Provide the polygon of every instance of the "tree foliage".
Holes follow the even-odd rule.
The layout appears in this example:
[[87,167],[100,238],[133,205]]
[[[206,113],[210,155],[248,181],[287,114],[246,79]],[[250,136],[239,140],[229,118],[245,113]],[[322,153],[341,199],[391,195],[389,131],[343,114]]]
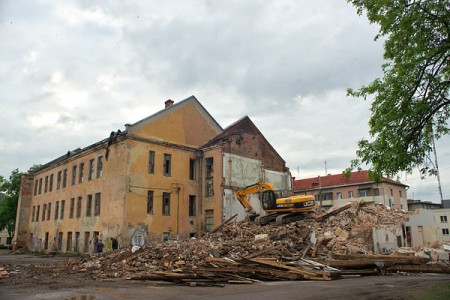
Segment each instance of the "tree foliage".
[[384,53],[383,77],[376,79],[368,85],[356,90],[348,89],[348,95],[366,98],[372,95],[375,99],[371,106],[370,131],[371,140],[361,139],[358,144],[357,159],[352,162],[352,168],[362,163],[369,164],[374,173],[393,176],[400,171],[412,172],[415,167],[419,167],[422,173],[434,174],[436,170],[430,159],[432,148],[433,138],[437,139],[449,133],[448,121],[450,113],[450,0],[347,0],[357,8],[358,14],[366,14],[370,22],[380,26],[379,34],[374,39],[385,38]]
[[9,236],[12,237],[14,232],[15,226],[16,217],[18,200],[20,188],[20,183],[22,174],[17,168],[11,172],[11,174],[8,180],[0,176],[0,191],[2,194],[0,201],[0,230],[7,229]]

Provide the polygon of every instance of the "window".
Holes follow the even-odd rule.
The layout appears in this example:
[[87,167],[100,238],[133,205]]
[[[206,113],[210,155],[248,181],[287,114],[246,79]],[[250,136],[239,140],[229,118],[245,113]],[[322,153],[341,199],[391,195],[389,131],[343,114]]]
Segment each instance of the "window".
[[63,234],[64,233],[60,232],[58,234],[57,246],[58,244],[57,248],[60,252],[62,249]]
[[89,252],[89,246],[90,236],[90,232],[87,232],[87,230],[84,234],[84,252],[87,253]]
[[380,194],[380,188],[374,188],[373,191],[373,195],[375,196],[379,196]]
[[340,200],[342,199],[342,192],[337,192],[337,199]]
[[349,191],[348,194],[348,198],[353,198],[354,196],[353,191]]
[[213,158],[206,158],[205,162],[205,184],[205,193],[207,197],[213,196],[214,195],[213,184]]
[[34,196],[38,195],[37,194],[38,186],[38,180],[35,180],[34,192]]
[[194,195],[189,195],[189,216],[196,216],[196,196]]
[[153,206],[154,192],[152,191],[148,191],[147,194],[147,214],[153,214]]
[[57,189],[60,189],[61,188],[62,172],[60,171],[58,171],[57,176]]
[[81,163],[79,167],[79,174],[78,183],[82,183],[83,182],[84,172],[84,163]]
[[57,220],[59,216],[59,201],[56,201],[55,210],[54,219]]
[[39,221],[40,209],[40,205],[38,205],[37,208],[36,212],[36,216],[35,220],[36,222]]
[[444,216],[440,216],[440,219],[441,223],[447,223],[448,222],[447,217],[445,214]]
[[402,196],[402,192],[403,191],[399,190],[399,195],[400,199]]
[[103,169],[103,159],[102,161],[103,157],[101,156],[100,155],[97,159],[97,172],[96,176],[97,178],[101,178],[102,177]]
[[78,252],[79,250],[79,246],[80,232],[75,232],[75,239],[74,252]]
[[47,220],[50,220],[51,210],[51,203],[48,203],[47,206]]
[[92,195],[88,195],[87,197],[86,208],[86,216],[89,217],[91,216],[92,208]]
[[53,174],[50,175],[49,186],[49,192],[52,192],[53,186]]
[[359,192],[359,197],[366,197],[370,195],[370,190],[368,189],[360,189]]
[[44,245],[44,249],[47,250],[48,248],[49,236],[49,232],[46,232],[45,235]]
[[165,242],[169,241],[170,237],[170,233],[168,232],[163,232],[162,237],[163,242]]
[[155,158],[155,152],[153,151],[149,151],[149,155],[148,172],[150,174],[154,174]]
[[64,170],[63,171],[63,181],[62,186],[64,189],[67,185],[67,169],[66,169]]
[[40,178],[39,181],[38,194],[41,194],[42,190],[42,178]]
[[76,217],[79,218],[81,217],[81,211],[82,201],[82,197],[78,197],[77,202],[77,204]]
[[69,219],[73,219],[74,215],[74,214],[75,198],[71,198],[70,203],[69,218]]
[[442,228],[442,234],[445,235],[449,235],[449,229],[447,228]]
[[170,193],[165,193],[164,191],[162,198],[162,215],[170,215]]
[[196,174],[195,164],[196,160],[192,159],[190,159],[189,164],[189,178],[190,180],[194,180],[196,179],[195,172]]
[[65,200],[61,200],[61,205],[60,218],[61,220],[64,219],[65,204]]
[[36,207],[37,206],[33,206],[32,213],[32,221],[33,223],[35,219]]
[[47,206],[46,204],[43,204],[42,219],[40,220],[45,221],[46,212]]
[[164,176],[171,176],[171,155],[169,154],[164,154],[164,173],[163,171]]
[[67,235],[67,240],[66,251],[69,252],[72,250],[72,232],[68,232]]
[[47,176],[45,176],[44,191],[44,193],[47,193],[48,187],[48,181],[49,177]]
[[94,216],[98,216],[100,215],[101,203],[101,193],[96,193],[95,196],[95,207]]
[[213,230],[214,222],[214,217],[213,210],[205,210],[205,230],[208,231],[208,232]]
[[393,196],[393,190],[394,189],[390,188],[390,195]]
[[76,184],[77,170],[77,165],[73,165],[75,166],[72,166],[72,177],[71,184],[74,185]]
[[89,181],[93,179],[94,175],[94,159],[91,159],[89,162],[89,168],[88,179]]

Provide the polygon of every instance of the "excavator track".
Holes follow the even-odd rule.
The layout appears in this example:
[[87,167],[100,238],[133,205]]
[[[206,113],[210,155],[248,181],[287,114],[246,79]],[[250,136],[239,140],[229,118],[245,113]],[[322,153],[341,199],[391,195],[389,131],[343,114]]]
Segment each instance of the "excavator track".
[[282,214],[277,216],[276,219],[276,223],[277,225],[281,225],[297,221],[305,218],[305,214],[303,213],[293,212],[295,213]]

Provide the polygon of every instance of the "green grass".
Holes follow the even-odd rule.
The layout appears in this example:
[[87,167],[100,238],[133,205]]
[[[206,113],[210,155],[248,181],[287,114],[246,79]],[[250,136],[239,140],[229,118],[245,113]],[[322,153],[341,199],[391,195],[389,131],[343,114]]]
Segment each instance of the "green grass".
[[450,282],[447,283],[445,283],[425,288],[419,289],[412,291],[411,292],[411,298],[408,299],[421,300],[446,300],[450,299]]

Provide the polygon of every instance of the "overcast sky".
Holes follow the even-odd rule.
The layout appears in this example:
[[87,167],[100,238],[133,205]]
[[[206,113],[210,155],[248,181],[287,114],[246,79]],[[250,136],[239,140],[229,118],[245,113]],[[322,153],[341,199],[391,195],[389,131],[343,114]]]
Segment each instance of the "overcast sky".
[[[119,1],[0,0],[0,123],[0,175],[7,177],[15,167],[24,172],[34,164],[44,164],[78,147],[84,147],[108,137],[111,131],[124,128],[124,124],[133,123],[164,108],[164,101],[171,98],[176,102],[194,95],[224,129],[247,114],[284,159],[296,178],[341,173],[355,156],[358,140],[367,136],[370,102],[346,97],[346,88],[357,88],[380,76],[383,59],[383,42],[373,40],[379,27],[370,24],[364,16],[358,16],[354,7],[343,0],[279,0]],[[407,197],[437,202],[439,197],[436,177],[423,180],[416,173],[411,175],[399,174],[401,181],[410,186]],[[444,197],[450,200],[450,138],[446,138],[436,143]]]

